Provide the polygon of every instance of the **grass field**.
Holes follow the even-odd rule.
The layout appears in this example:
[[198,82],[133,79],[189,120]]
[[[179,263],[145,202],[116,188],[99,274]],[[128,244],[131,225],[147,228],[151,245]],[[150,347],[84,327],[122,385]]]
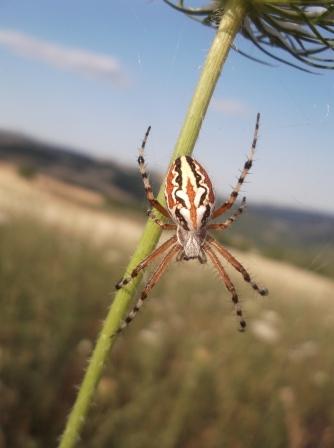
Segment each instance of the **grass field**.
[[[228,294],[211,267],[190,263],[172,266],[152,295],[144,310],[129,329],[118,340],[102,379],[79,447],[151,448],[155,447],[216,448],[334,447],[334,356],[332,347],[334,338],[334,281],[280,262],[267,260],[256,254],[234,251],[255,277],[269,288],[271,294],[265,298],[259,297],[233,273],[249,326],[246,334],[239,334]],[[112,300],[114,283],[121,275],[140,235],[142,222],[128,213],[125,217],[119,212],[105,212],[98,196],[43,178],[27,181],[7,167],[1,169],[0,192],[0,373],[0,416],[1,422],[0,447],[55,447],[103,319]]]

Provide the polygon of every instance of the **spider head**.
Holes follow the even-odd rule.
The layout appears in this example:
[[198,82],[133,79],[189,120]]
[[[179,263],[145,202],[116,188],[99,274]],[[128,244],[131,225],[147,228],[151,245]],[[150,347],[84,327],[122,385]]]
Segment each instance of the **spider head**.
[[206,235],[206,229],[201,229],[198,231],[193,231],[185,230],[180,224],[177,228],[177,237],[179,243],[183,248],[182,258],[186,260],[193,259],[197,259],[202,260],[206,257],[204,256],[202,247],[205,241]]

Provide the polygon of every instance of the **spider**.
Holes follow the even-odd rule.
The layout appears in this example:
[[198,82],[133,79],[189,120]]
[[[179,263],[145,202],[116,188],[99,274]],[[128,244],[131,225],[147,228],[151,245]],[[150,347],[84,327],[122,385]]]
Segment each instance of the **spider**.
[[259,286],[252,280],[248,272],[236,258],[221,244],[209,234],[207,230],[227,230],[242,213],[246,204],[246,197],[242,199],[240,206],[234,214],[221,223],[211,223],[210,221],[218,217],[230,209],[235,202],[247,174],[252,166],[258,135],[260,116],[258,112],[253,140],[248,158],[244,166],[236,185],[227,200],[219,207],[215,208],[215,196],[209,176],[203,167],[195,160],[189,156],[181,156],[172,163],[167,175],[165,187],[166,208],[154,197],[149,179],[145,168],[144,151],[151,127],[148,128],[139,151],[138,164],[143,181],[147,199],[151,206],[157,210],[171,222],[166,223],[157,218],[151,209],[147,212],[149,217],[164,230],[175,230],[175,235],[168,239],[138,264],[129,277],[125,277],[116,284],[116,290],[124,287],[160,255],[164,254],[163,258],[152,274],[144,288],[135,306],[122,323],[118,331],[121,332],[134,318],[147,298],[149,293],[159,280],[172,260],[181,261],[197,260],[201,263],[206,263],[208,258],[218,272],[231,296],[240,325],[240,332],[245,330],[246,324],[239,301],[238,295],[234,286],[219,258],[221,256],[236,269],[251,286],[256,291],[263,296],[268,295],[268,289]]

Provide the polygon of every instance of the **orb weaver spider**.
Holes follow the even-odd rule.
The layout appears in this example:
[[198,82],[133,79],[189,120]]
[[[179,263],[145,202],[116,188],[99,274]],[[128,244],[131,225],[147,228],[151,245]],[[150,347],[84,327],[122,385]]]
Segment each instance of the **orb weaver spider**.
[[221,256],[236,269],[251,286],[256,291],[263,296],[268,295],[268,290],[260,286],[252,280],[248,272],[236,258],[220,243],[209,234],[207,230],[227,230],[242,213],[246,205],[246,197],[243,198],[239,207],[234,214],[221,223],[211,223],[212,220],[220,216],[227,211],[234,205],[246,176],[252,166],[258,135],[260,116],[258,112],[251,149],[240,176],[228,199],[219,207],[215,208],[215,196],[210,178],[204,168],[194,159],[189,156],[181,156],[172,163],[167,175],[165,187],[166,208],[154,196],[145,166],[144,151],[151,127],[148,128],[139,151],[138,164],[143,181],[147,199],[151,206],[157,210],[171,222],[164,223],[154,215],[152,209],[148,211],[148,216],[164,230],[174,230],[175,234],[157,248],[134,268],[129,277],[125,277],[116,284],[116,290],[124,287],[159,256],[164,254],[163,258],[152,274],[145,286],[135,306],[120,326],[119,332],[123,330],[134,318],[143,304],[149,293],[159,280],[173,259],[187,261],[196,259],[201,263],[206,263],[208,258],[218,272],[231,296],[240,324],[240,331],[244,331],[246,326],[236,289],[217,255]]

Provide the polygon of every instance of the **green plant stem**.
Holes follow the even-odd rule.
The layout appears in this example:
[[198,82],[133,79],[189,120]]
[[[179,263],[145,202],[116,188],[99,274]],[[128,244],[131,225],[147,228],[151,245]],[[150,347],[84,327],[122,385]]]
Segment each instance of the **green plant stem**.
[[[191,155],[212,95],[223,65],[227,57],[229,50],[238,31],[245,13],[244,0],[230,0],[226,7],[225,12],[204,65],[199,81],[185,119],[184,124],[179,135],[171,161],[180,156]],[[114,335],[119,327],[121,321],[125,316],[138,284],[141,279],[140,275],[125,288],[118,291],[104,323],[93,353],[91,357],[74,405],[68,419],[66,427],[61,439],[59,448],[73,448],[78,440],[97,386],[103,370],[104,365],[115,339]],[[128,274],[138,263],[154,249],[160,237],[161,229],[153,221],[148,221],[141,239],[133,256],[126,270]],[[158,196],[159,201],[164,202],[163,185]]]

